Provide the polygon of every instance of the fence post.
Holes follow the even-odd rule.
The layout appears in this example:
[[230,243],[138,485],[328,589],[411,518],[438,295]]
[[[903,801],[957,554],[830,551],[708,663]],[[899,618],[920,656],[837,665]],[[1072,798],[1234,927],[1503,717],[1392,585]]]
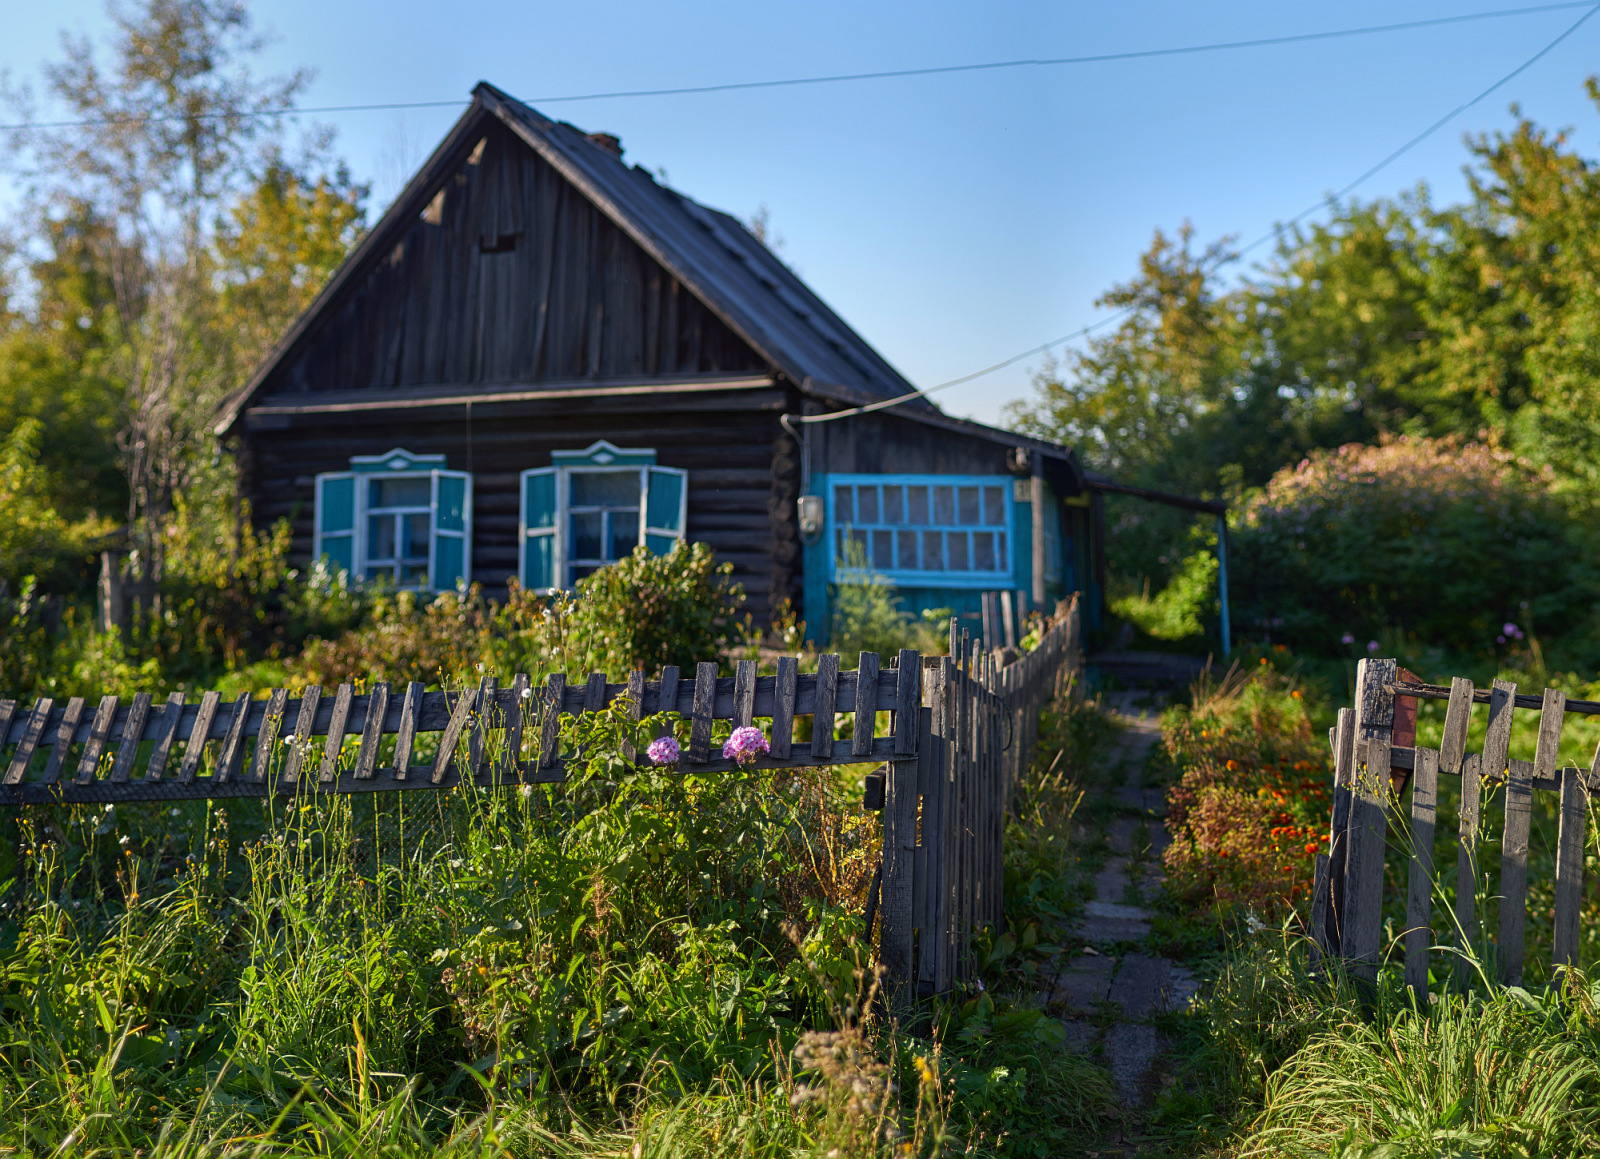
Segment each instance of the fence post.
[[883,820],[882,874],[879,913],[879,962],[882,968],[885,995],[892,1010],[906,1007],[915,992],[913,965],[913,930],[914,864],[916,855],[918,782],[921,753],[928,747],[929,711],[921,706],[921,658],[915,650],[902,650],[899,655],[894,724],[895,757],[887,766]]
[[[1374,979],[1381,945],[1383,866],[1386,835],[1391,743],[1394,714],[1393,685],[1398,671],[1394,659],[1362,660],[1358,666],[1356,690],[1357,711],[1355,733],[1356,745],[1349,828],[1349,847],[1345,878],[1345,919],[1342,926],[1342,953],[1359,977]],[[1363,754],[1365,758],[1366,772],[1360,772]]]

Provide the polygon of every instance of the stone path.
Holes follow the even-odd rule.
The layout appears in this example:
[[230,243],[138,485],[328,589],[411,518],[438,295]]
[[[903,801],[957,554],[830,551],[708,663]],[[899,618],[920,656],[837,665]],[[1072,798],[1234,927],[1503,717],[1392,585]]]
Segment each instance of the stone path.
[[1142,904],[1161,883],[1161,856],[1168,839],[1160,817],[1165,809],[1162,790],[1142,788],[1141,771],[1151,748],[1159,738],[1159,722],[1154,712],[1136,706],[1139,693],[1114,693],[1107,697],[1112,714],[1125,728],[1112,757],[1117,763],[1109,793],[1117,810],[1106,831],[1109,855],[1095,879],[1095,897],[1086,906],[1077,931],[1088,946],[1062,963],[1049,992],[1049,1002],[1064,1018],[1070,1042],[1076,1049],[1103,1054],[1124,1101],[1130,1108],[1144,1101],[1144,1079],[1162,1047],[1158,1030],[1149,1020],[1155,1015],[1186,1006],[1196,991],[1190,972],[1172,961],[1149,952],[1150,913]]

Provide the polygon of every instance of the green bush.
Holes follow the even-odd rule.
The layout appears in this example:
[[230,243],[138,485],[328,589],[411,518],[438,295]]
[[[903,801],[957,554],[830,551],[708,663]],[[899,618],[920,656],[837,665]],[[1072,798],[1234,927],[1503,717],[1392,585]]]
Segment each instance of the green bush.
[[1593,527],[1573,500],[1553,490],[1551,477],[1494,448],[1447,439],[1397,438],[1378,446],[1353,445],[1314,453],[1295,468],[1281,471],[1237,513],[1232,539],[1231,590],[1241,633],[1285,643],[1312,655],[1339,655],[1387,631],[1470,656],[1494,656],[1507,622],[1529,635],[1537,625],[1562,626],[1569,649],[1589,646],[1600,584]]
[[912,648],[927,656],[947,651],[946,633],[950,609],[929,610],[919,617],[902,610],[897,598],[895,585],[871,566],[863,546],[854,539],[848,541],[840,567],[850,578],[829,586],[832,621],[828,648],[847,658],[864,651],[876,653],[885,662],[903,648]]
[[93,516],[73,522],[62,518],[50,502],[51,484],[39,462],[38,448],[42,429],[38,420],[24,417],[0,443],[0,551],[0,585],[18,591],[30,578],[39,593],[86,592],[93,578],[93,559],[99,544],[114,529],[111,520]]

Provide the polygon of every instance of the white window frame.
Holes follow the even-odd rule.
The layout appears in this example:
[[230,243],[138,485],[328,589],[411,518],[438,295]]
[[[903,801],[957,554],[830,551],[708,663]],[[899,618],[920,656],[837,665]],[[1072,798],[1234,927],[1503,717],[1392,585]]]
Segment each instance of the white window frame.
[[[636,470],[639,476],[638,525],[635,547],[645,544],[647,535],[680,540],[686,538],[688,483],[686,470],[661,466],[655,462],[656,451],[646,448],[620,448],[602,439],[580,452],[555,452],[553,466],[526,470],[519,475],[519,531],[518,572],[520,583],[527,586],[527,539],[538,537],[553,536],[552,570],[557,586],[533,589],[540,594],[572,589],[577,585],[570,575],[570,567],[605,566],[618,561],[587,558],[577,559],[570,556],[570,515],[591,509],[571,507],[571,479],[578,474],[613,473]],[[676,476],[679,481],[678,529],[666,528],[648,524],[650,472]],[[527,482],[530,476],[553,474],[556,500],[554,527],[529,527],[527,506]],[[606,526],[610,509],[594,508],[608,513],[602,521],[602,552],[607,546]]]
[[[462,545],[461,583],[472,582],[473,479],[469,473],[445,469],[444,455],[416,455],[398,448],[383,455],[350,457],[351,470],[319,474],[316,478],[313,545],[313,558],[321,558],[322,493],[327,480],[353,478],[353,511],[351,580],[358,583],[377,582],[366,574],[370,565],[388,567],[390,579],[400,590],[437,591],[448,590],[434,583],[438,562],[438,543],[441,538],[458,539]],[[398,573],[404,558],[398,555],[388,562],[373,559],[369,550],[369,515],[386,514],[398,518],[422,512],[428,515],[428,555],[423,583],[401,583]],[[371,508],[369,482],[388,479],[428,479],[430,499],[426,507],[419,505],[390,508]],[[441,482],[445,479],[459,479],[463,487],[462,530],[441,530],[439,516]]]

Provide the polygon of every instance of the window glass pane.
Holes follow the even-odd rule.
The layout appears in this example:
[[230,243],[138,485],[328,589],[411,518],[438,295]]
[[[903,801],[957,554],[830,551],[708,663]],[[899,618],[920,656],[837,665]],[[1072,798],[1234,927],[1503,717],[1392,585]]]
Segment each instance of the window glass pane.
[[1006,543],[1007,537],[1004,532],[996,532],[996,570],[1005,571],[1008,567],[1006,552]]
[[855,523],[853,499],[853,488],[847,485],[837,485],[835,489],[835,519],[838,524],[851,524]]
[[394,569],[392,564],[370,564],[366,569],[366,579],[371,580],[394,580]]
[[929,504],[928,487],[924,485],[913,485],[906,488],[908,511],[907,523],[918,525],[926,525],[929,521]]
[[973,570],[989,571],[996,570],[995,545],[995,533],[985,531],[972,533],[973,545]]
[[858,522],[862,524],[874,524],[880,522],[879,515],[879,494],[877,486],[857,486],[857,492]]
[[964,525],[972,525],[980,522],[980,488],[976,486],[963,486],[958,488],[958,518],[960,523]]
[[568,570],[569,577],[568,582],[568,587],[575,586],[577,582],[599,570],[598,565],[571,565]]
[[428,586],[428,564],[424,561],[419,563],[408,563],[403,566],[401,574],[401,586]]
[[423,475],[419,477],[376,479],[370,481],[369,504],[370,509],[401,507],[431,507],[431,476]]
[[602,513],[598,512],[573,513],[569,516],[571,544],[570,549],[571,557],[575,559],[602,559]]
[[872,563],[875,568],[886,569],[893,567],[893,532],[885,530],[874,530],[872,534],[873,551],[872,556]]
[[867,531],[854,528],[850,533],[851,538],[849,560],[850,566],[855,567],[866,566],[870,558],[868,552]]
[[900,524],[905,522],[904,509],[904,489],[902,485],[896,484],[887,484],[882,487],[883,497],[883,522],[890,524]]
[[391,515],[370,515],[366,554],[369,560],[393,560],[396,553],[396,518]]
[[569,506],[576,508],[599,506],[631,507],[637,510],[641,494],[640,474],[636,469],[601,472],[572,471]]
[[934,508],[932,522],[936,525],[952,525],[955,521],[953,487],[946,485],[941,485],[933,487],[934,499]]
[[944,570],[943,549],[943,533],[936,531],[924,531],[922,535],[922,570],[939,571]]
[[403,516],[405,557],[410,560],[427,560],[429,554],[430,516],[426,513]]
[[965,571],[970,570],[969,554],[969,537],[967,532],[952,532],[947,535],[947,542],[949,561],[949,570],[954,571]]
[[614,561],[626,558],[639,543],[638,511],[608,511],[606,517],[609,522],[608,533],[608,552],[605,558]]
[[1003,525],[1005,508],[1002,488],[993,486],[985,486],[983,490],[984,510],[983,522],[988,525],[993,526]]
[[918,533],[914,531],[900,531],[896,533],[898,550],[897,557],[898,566],[903,569],[913,570],[917,569],[919,560],[918,545]]

